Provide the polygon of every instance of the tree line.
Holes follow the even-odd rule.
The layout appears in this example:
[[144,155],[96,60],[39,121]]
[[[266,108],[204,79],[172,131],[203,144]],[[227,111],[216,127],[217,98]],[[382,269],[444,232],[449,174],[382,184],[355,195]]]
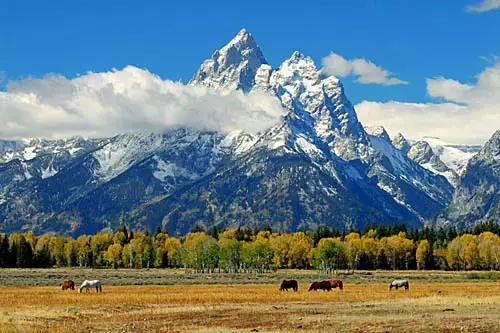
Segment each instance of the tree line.
[[404,226],[387,226],[367,227],[362,231],[339,232],[322,226],[314,231],[301,231],[293,233],[276,233],[271,230],[231,229],[220,231],[213,229],[208,232],[197,229],[180,238],[172,237],[160,230],[151,235],[146,232],[130,231],[124,226],[114,232],[99,232],[93,235],[82,235],[76,238],[46,234],[38,236],[31,232],[0,235],[0,267],[55,267],[136,268],[152,268],[181,267],[199,273],[222,272],[232,273],[245,272],[264,272],[282,268],[312,268],[327,272],[343,269],[410,269],[483,270],[500,269],[500,231],[498,225],[490,222],[482,224],[471,230],[436,230],[428,228],[408,231]]

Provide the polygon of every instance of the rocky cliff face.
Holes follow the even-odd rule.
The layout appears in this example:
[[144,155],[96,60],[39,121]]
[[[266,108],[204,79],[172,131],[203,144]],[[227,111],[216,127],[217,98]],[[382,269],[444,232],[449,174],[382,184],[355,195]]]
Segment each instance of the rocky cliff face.
[[411,147],[411,146],[407,139],[400,133],[397,134],[397,135],[393,137],[391,141],[392,141],[393,146],[404,153],[405,154],[407,154]]
[[463,227],[470,227],[478,222],[491,220],[500,223],[500,130],[498,130],[483,147],[478,154],[473,157],[468,163],[463,174],[460,179],[451,203],[442,216],[438,219],[438,223],[443,224],[451,224]]
[[257,69],[263,64],[267,63],[260,49],[250,33],[243,28],[228,44],[220,49],[215,51],[210,59],[205,60],[197,72],[191,80],[190,84],[197,85],[201,85],[212,88],[223,88],[233,90],[238,89],[247,92],[251,90],[255,82],[255,77]]
[[458,182],[458,174],[452,169],[442,162],[438,155],[436,155],[430,145],[425,141],[418,141],[413,144],[407,152],[407,156],[425,168],[432,172],[443,176],[454,186],[456,186]]

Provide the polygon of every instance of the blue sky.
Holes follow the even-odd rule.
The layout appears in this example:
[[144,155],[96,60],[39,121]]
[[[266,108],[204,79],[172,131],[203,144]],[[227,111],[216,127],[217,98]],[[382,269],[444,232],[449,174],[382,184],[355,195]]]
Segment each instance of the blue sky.
[[[165,79],[188,81],[203,60],[228,41],[243,27],[253,34],[267,59],[275,67],[295,50],[311,56],[320,68],[322,58],[333,52],[347,59],[362,58],[370,61],[408,83],[400,85],[360,84],[353,76],[342,79],[349,97],[355,104],[362,101],[427,103],[441,100],[439,93],[430,97],[425,79],[442,76],[473,85],[477,75],[497,62],[500,54],[500,10],[472,12],[466,7],[479,4],[483,0],[401,1],[353,0],[349,1],[254,1],[248,2],[226,1],[195,2],[189,1],[39,1],[7,0],[0,2],[0,71],[4,87],[9,80],[17,80],[32,76],[41,77],[49,73],[56,73],[71,78],[89,71],[99,72],[131,65],[147,69]],[[498,4],[498,0],[485,0],[489,2]]]
[[360,85],[349,79],[344,80],[350,98],[355,102],[363,100],[387,100],[424,101],[428,99],[425,89],[425,78],[439,76],[452,77],[461,81],[471,81],[486,65],[484,58],[500,54],[500,16],[498,11],[471,14],[464,9],[478,0],[459,1],[405,1],[376,1],[372,0],[291,2],[287,1],[253,1],[245,4],[233,1],[194,2],[185,1],[6,1],[0,4],[0,69],[8,80],[57,72],[70,77],[89,71],[103,71],[131,64],[148,69],[164,78],[188,80],[203,60],[211,55],[212,51],[226,43],[243,26],[253,33],[269,62],[276,66],[296,48],[310,56],[319,64],[322,57],[333,51],[347,58],[366,58],[411,84],[398,86]]

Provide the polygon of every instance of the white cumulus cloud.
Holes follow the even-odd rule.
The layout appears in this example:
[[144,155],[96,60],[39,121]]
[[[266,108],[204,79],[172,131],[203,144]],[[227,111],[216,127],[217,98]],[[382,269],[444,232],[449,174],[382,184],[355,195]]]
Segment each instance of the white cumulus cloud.
[[442,77],[431,79],[427,79],[427,91],[430,96],[444,99],[451,102],[460,103],[477,106],[489,105],[499,107],[500,103],[500,61],[494,65],[487,68],[476,77],[476,84],[465,84],[455,80]]
[[473,12],[478,13],[485,12],[493,10],[500,9],[500,0],[484,0],[478,4],[467,6],[466,9],[469,12]]
[[40,79],[27,79],[8,83],[6,91],[0,93],[0,138],[44,137],[55,138],[77,135],[92,136],[109,136],[119,133],[137,131],[160,131],[173,127],[182,126],[226,132],[237,129],[255,133],[264,130],[278,121],[284,112],[277,99],[258,93],[246,95],[238,91],[228,92],[215,91],[203,87],[187,86],[179,82],[164,80],[148,71],[132,66],[128,66],[123,69],[100,73],[90,73],[71,79],[58,75],[49,75]]
[[363,84],[371,84],[392,85],[407,84],[407,82],[394,77],[390,71],[384,69],[368,60],[360,58],[349,60],[346,59],[340,55],[332,52],[327,56],[322,59],[322,64],[323,66],[322,71],[326,74],[338,77],[345,77],[350,75],[357,76],[356,81]]
[[487,68],[477,76],[476,84],[468,84],[442,77],[427,80],[427,92],[432,97],[447,101],[442,103],[407,103],[392,101],[384,103],[368,101],[364,101],[355,106],[361,122],[367,126],[382,125],[393,135],[400,132],[411,138],[417,139],[423,136],[436,136],[451,142],[476,144],[486,142],[500,126],[500,62],[495,65]]

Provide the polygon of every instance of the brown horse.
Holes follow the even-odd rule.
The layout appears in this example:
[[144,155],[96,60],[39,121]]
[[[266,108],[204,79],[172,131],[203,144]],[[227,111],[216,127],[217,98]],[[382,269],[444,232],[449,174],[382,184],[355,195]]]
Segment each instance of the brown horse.
[[329,282],[332,288],[336,288],[338,287],[341,291],[343,288],[343,284],[342,280],[330,280],[327,282]]
[[313,282],[310,287],[309,290],[310,291],[322,290],[325,291],[331,291],[332,287],[329,281],[321,281],[317,282]]
[[296,293],[298,290],[298,282],[295,280],[283,280],[280,286],[280,291],[288,291],[288,289],[293,289]]
[[64,280],[63,284],[62,285],[62,289],[63,291],[68,289],[75,290],[75,285],[74,281],[70,280]]

